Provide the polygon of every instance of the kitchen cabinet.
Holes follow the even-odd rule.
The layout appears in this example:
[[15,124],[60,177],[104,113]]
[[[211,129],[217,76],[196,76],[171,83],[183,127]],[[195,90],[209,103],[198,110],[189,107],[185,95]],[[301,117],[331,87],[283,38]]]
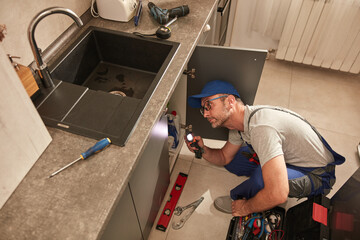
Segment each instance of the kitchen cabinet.
[[112,216],[103,233],[101,240],[124,239],[142,240],[141,230],[138,221],[135,209],[130,191],[129,186],[127,186],[121,198],[114,211]]
[[[187,97],[195,94],[199,94],[206,83],[213,80],[223,80],[232,83],[238,91],[244,104],[252,105],[254,101],[263,68],[267,54],[266,50],[245,49],[224,47],[204,45],[198,45],[195,49],[188,63],[186,71],[190,71],[195,69],[195,75],[194,79],[191,75],[183,75],[180,79],[178,84],[169,102],[169,109],[181,113],[182,124],[186,126],[192,125],[194,134],[210,139],[221,140],[228,140],[228,129],[222,128],[213,129],[207,120],[200,114],[199,110],[187,106]],[[204,32],[201,38],[204,43],[211,36]],[[179,150],[176,156],[171,156],[172,166],[175,164]]]
[[216,20],[216,27],[214,37],[214,44],[223,46],[225,44],[228,27],[229,16],[230,14],[231,0],[219,0],[218,4]]
[[195,78],[188,76],[186,82],[181,78],[176,90],[182,93],[175,92],[170,101],[174,106],[177,101],[177,111],[185,112],[184,117],[185,121],[184,124],[193,126],[193,131],[195,135],[199,135],[205,138],[220,140],[227,140],[228,136],[228,130],[224,128],[213,129],[206,119],[200,114],[199,109],[195,109],[190,107],[186,104],[188,96],[200,93],[204,85],[208,82],[214,80],[223,80],[232,83],[238,91],[243,102],[248,105],[252,105],[254,101],[263,68],[267,54],[267,50],[260,50],[236,48],[223,47],[203,45],[198,45],[187,65],[187,70],[195,69]]
[[[267,50],[260,50],[233,48],[212,46],[198,45],[195,50],[188,64],[188,69],[196,69],[195,78],[188,77],[186,95],[187,97],[195,94],[199,94],[206,83],[213,80],[223,80],[232,83],[239,93],[244,104],[252,105],[254,101],[256,93],[267,54]],[[200,114],[199,110],[186,106],[186,124],[192,124],[194,135],[199,135],[205,138],[220,140],[228,140],[228,130],[224,128],[213,129],[207,120]]]
[[222,46],[225,44],[228,28],[229,16],[230,14],[231,0],[219,0],[217,6],[213,11],[210,16],[210,18],[204,28],[199,40],[199,44],[208,45],[217,45]]
[[169,184],[170,179],[169,170],[169,160],[167,139],[168,133],[166,116],[163,116],[152,130],[149,141],[136,167],[127,187],[120,200],[101,238],[102,240],[123,239],[147,239]]
[[215,43],[216,26],[217,14],[217,8],[211,13],[210,18],[207,23],[203,29],[202,33],[199,40],[199,44],[210,45],[214,45]]
[[158,212],[163,199],[168,187],[170,180],[169,168],[168,137],[167,119],[164,115],[152,130],[150,139],[134,172],[129,182],[130,187],[141,230],[144,239],[147,239]]

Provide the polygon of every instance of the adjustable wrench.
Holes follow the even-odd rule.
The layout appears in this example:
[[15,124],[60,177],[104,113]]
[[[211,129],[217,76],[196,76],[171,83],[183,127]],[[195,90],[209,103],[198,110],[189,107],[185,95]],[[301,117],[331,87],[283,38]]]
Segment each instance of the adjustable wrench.
[[201,197],[200,199],[186,206],[182,207],[176,207],[174,211],[174,214],[178,216],[185,210],[189,208],[192,208],[178,221],[180,222],[173,222],[172,226],[173,228],[173,229],[177,230],[183,227],[185,223],[190,217],[191,215],[204,199],[204,197]]
[[188,209],[188,208],[192,207],[197,204],[202,201],[200,197],[200,199],[195,201],[194,202],[187,205],[188,206],[181,207],[179,206],[175,208],[174,213],[175,215],[180,216],[184,210]]

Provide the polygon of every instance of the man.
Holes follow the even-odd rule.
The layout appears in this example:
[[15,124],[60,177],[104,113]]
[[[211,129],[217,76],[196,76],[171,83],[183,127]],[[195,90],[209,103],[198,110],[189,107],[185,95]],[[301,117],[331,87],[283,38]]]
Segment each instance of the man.
[[[203,158],[214,164],[223,166],[229,171],[239,176],[250,176],[247,180],[231,190],[230,197],[221,197],[216,199],[214,203],[215,207],[224,212],[231,213],[235,216],[245,216],[251,213],[265,211],[287,201],[287,197],[301,198],[329,192],[335,181],[335,165],[341,164],[345,161],[344,157],[334,152],[313,126],[300,116],[290,110],[265,106],[252,106],[244,105],[236,89],[228,82],[217,80],[206,84],[200,94],[188,97],[188,103],[191,107],[200,108],[200,112],[210,123],[213,128],[224,127],[230,129],[228,140],[221,149],[213,149],[205,146],[200,136],[194,136],[200,147],[204,148]],[[192,151],[196,150],[187,141],[187,146]]]

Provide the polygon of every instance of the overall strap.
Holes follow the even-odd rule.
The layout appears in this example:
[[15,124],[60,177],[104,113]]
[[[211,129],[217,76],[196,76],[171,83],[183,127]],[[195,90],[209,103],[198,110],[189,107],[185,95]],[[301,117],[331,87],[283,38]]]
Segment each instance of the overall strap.
[[334,151],[324,138],[321,135],[313,125],[309,123],[306,119],[292,112],[288,111],[287,110],[275,107],[262,107],[255,109],[250,115],[248,121],[248,127],[252,116],[257,112],[260,110],[264,109],[268,109],[280,111],[291,114],[292,115],[299,118],[300,119],[307,123],[313,130],[317,135],[319,138],[323,143],[327,149],[331,152],[334,157],[334,161],[335,160],[333,164],[337,164],[335,165],[342,164],[345,160],[345,158],[341,155]]

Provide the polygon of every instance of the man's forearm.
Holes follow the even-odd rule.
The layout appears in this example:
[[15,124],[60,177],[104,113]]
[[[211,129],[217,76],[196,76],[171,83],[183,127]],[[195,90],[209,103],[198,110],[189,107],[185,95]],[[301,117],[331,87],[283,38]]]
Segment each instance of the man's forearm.
[[206,146],[204,146],[204,152],[202,156],[203,156],[203,158],[212,163],[217,165],[222,166],[226,165],[226,161],[221,149],[216,149],[210,148]]
[[[204,152],[202,155],[203,158],[212,163],[220,166],[224,166],[231,162],[234,157],[240,148],[242,146],[238,145],[234,145],[228,142],[226,142],[224,146],[220,149],[210,148],[204,145],[204,143],[201,137],[198,136],[194,138],[198,141],[198,145],[202,148],[203,148]],[[191,146],[189,142],[185,139],[188,149],[193,152],[196,150],[196,147]]]

